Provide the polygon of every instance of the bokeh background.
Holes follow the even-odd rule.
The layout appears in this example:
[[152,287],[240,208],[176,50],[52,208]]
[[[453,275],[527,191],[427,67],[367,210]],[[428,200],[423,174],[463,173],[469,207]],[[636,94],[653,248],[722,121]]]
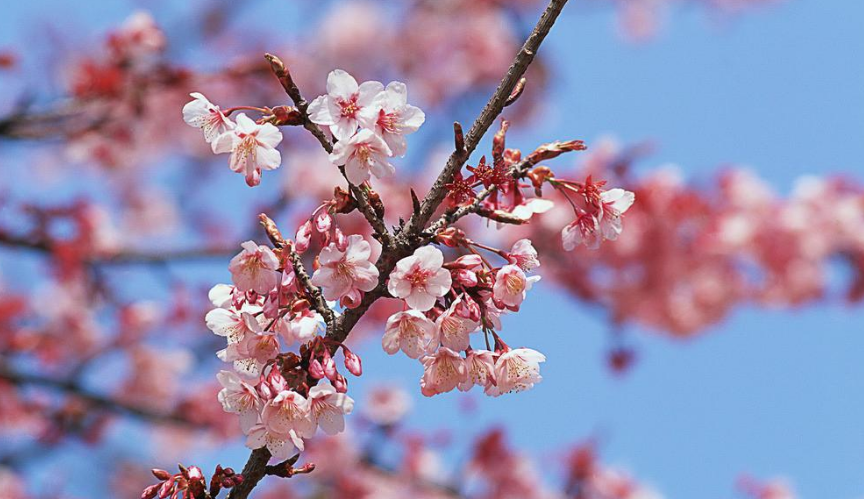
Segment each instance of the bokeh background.
[[[80,102],[73,89],[83,61],[104,59],[106,35],[137,11],[146,10],[163,29],[168,43],[160,59],[199,75],[170,85],[171,94],[147,102],[149,127],[133,128],[135,146],[121,146],[122,162],[101,161],[89,137],[56,116],[35,127],[63,129],[21,137],[9,132],[0,143],[0,218],[7,241],[0,248],[3,301],[2,363],[22,371],[68,380],[69,360],[82,353],[83,343],[69,338],[76,309],[92,323],[99,344],[133,321],[146,330],[82,370],[81,384],[96,393],[136,390],[151,382],[171,387],[155,398],[194,394],[222,418],[211,383],[219,364],[202,320],[208,286],[228,280],[228,253],[161,263],[96,265],[93,271],[107,291],[69,283],[57,275],[75,264],[7,239],[33,240],[33,215],[22,215],[22,206],[57,207],[87,200],[105,213],[92,220],[107,225],[124,248],[158,255],[185,248],[235,246],[255,233],[254,216],[261,207],[277,207],[277,220],[289,226],[299,212],[315,205],[300,195],[321,163],[301,137],[287,140],[282,169],[265,173],[262,187],[250,189],[217,158],[208,157],[179,119],[184,91],[202,91],[232,104],[281,104],[275,79],[225,77],[224,68],[253,72],[258,54],[269,50],[290,60],[311,99],[332,67],[364,68],[364,75],[405,80],[431,119],[410,141],[412,152],[398,167],[421,176],[447,149],[450,121],[470,123],[513,53],[512,44],[530,30],[543,2],[508,2],[499,8],[506,23],[484,22],[472,34],[503,50],[503,63],[466,83],[456,76],[462,68],[454,62],[439,87],[424,87],[425,70],[403,61],[424,58],[421,52],[387,53],[389,43],[353,43],[351,37],[376,40],[375,27],[404,24],[409,2],[360,3],[268,0],[231,3],[146,1],[68,1],[6,2],[0,16],[0,49],[9,62],[0,72],[0,112],[11,122]],[[373,325],[357,345],[366,371],[350,385],[360,413],[369,391],[384,384],[405,389],[413,404],[401,427],[406,435],[423,435],[430,454],[426,464],[439,478],[458,475],[477,436],[494,427],[506,428],[511,445],[530,457],[550,488],[561,481],[561,464],[574,444],[591,441],[603,460],[668,498],[748,498],[741,477],[785,478],[800,498],[855,498],[864,496],[864,329],[864,308],[844,298],[853,270],[840,258],[825,261],[826,283],[820,295],[800,306],[772,306],[746,301],[685,336],[632,320],[615,321],[606,307],[576,297],[557,282],[563,266],[539,269],[544,278],[519,312],[504,321],[508,341],[545,352],[544,381],[530,392],[493,399],[474,393],[422,398],[418,390],[419,366],[408,358],[383,353]],[[841,178],[853,186],[862,181],[864,3],[818,0],[780,0],[773,2],[642,1],[634,13],[624,2],[573,0],[542,48],[542,71],[535,68],[524,103],[514,113],[508,144],[525,149],[555,139],[582,138],[591,146],[639,146],[642,152],[632,166],[635,177],[671,167],[697,191],[713,189],[718,173],[734,166],[748,168],[783,198],[792,194],[805,176]],[[26,412],[24,400],[36,400],[42,416],[67,396],[52,386],[4,388],[0,410],[0,458],[8,480],[20,480],[34,497],[119,497],[131,494],[117,483],[141,480],[138,468],[173,466],[178,459],[211,470],[216,463],[241,468],[248,454],[241,439],[162,429],[125,415],[103,426],[93,438]],[[437,21],[480,14],[457,2],[447,2]],[[63,240],[81,229],[76,221],[53,224],[50,237]],[[88,109],[72,118],[78,125],[120,110]],[[400,462],[398,446],[382,443],[377,453],[392,465]],[[624,370],[610,366],[610,352],[633,356]],[[159,353],[142,361],[137,343]],[[44,438],[49,426],[61,436]],[[832,229],[815,224],[814,234]]]

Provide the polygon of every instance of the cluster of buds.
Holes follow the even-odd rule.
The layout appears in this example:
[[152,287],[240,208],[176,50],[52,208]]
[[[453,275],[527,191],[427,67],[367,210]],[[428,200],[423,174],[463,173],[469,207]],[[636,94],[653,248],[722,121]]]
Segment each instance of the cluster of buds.
[[161,482],[147,487],[141,495],[141,499],[211,499],[216,497],[222,489],[229,489],[243,482],[243,476],[234,472],[231,468],[223,468],[218,464],[210,481],[210,485],[208,489],[206,480],[201,469],[196,466],[185,467],[179,464],[179,473],[172,474],[167,471],[159,469],[151,470],[153,474]]

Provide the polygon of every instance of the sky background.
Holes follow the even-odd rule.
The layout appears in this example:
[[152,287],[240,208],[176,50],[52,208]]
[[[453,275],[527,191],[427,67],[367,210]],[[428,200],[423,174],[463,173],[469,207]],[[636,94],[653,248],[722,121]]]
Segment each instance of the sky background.
[[[813,499],[857,499],[864,496],[864,309],[844,306],[839,299],[798,311],[744,308],[695,339],[680,342],[629,326],[628,337],[638,348],[639,359],[634,369],[621,379],[608,373],[603,360],[608,347],[607,321],[565,296],[547,282],[537,286],[519,314],[507,317],[504,331],[510,344],[529,346],[547,354],[543,382],[528,393],[491,399],[475,395],[450,394],[426,400],[418,396],[409,423],[416,427],[453,429],[456,437],[468,437],[493,424],[509,426],[513,443],[551,465],[566,443],[597,436],[605,462],[623,467],[671,499],[720,499],[738,497],[733,484],[743,472],[759,477],[788,476],[801,497]],[[747,165],[785,194],[800,175],[837,173],[864,180],[864,30],[864,2],[832,0],[787,0],[732,19],[718,19],[692,7],[674,9],[661,35],[648,43],[633,44],[616,35],[612,11],[576,1],[566,11],[542,50],[561,76],[552,83],[547,118],[527,131],[514,127],[511,141],[529,144],[554,138],[616,136],[625,143],[650,139],[659,146],[644,168],[672,162],[696,183],[728,164]],[[36,28],[62,20],[71,31],[88,37],[122,21],[137,7],[152,7],[158,22],[169,22],[191,13],[165,2],[42,2],[6,2],[0,20],[0,48],[38,39]],[[402,356],[388,357],[374,341],[360,349],[366,372],[351,385],[359,400],[365,388],[384,381],[400,384],[416,395],[421,366]],[[208,455],[202,465],[244,461],[248,451],[239,446]],[[296,7],[275,1],[262,1],[252,10],[290,18]],[[217,283],[229,279],[223,264],[206,269]],[[461,109],[455,119],[470,122],[477,109]],[[469,415],[461,407],[468,396],[479,404]]]

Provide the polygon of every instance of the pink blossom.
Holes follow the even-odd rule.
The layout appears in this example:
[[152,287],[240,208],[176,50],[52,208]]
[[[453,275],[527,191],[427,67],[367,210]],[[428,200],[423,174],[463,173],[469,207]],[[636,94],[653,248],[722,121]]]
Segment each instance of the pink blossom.
[[277,394],[273,401],[264,408],[263,415],[263,421],[268,430],[280,434],[286,434],[291,430],[304,439],[314,436],[316,426],[310,412],[310,402],[300,394],[291,390],[283,390]]
[[465,361],[467,367],[468,375],[465,381],[461,383],[458,387],[460,391],[468,391],[475,385],[486,388],[495,386],[497,382],[495,378],[495,370],[496,354],[487,350],[472,350],[467,353]]
[[244,433],[248,433],[251,428],[258,422],[259,410],[261,402],[254,387],[244,381],[235,373],[223,370],[217,374],[217,378],[223,388],[218,394],[218,399],[226,412],[238,414],[240,417],[241,428]]
[[264,331],[260,323],[248,314],[244,314],[244,322],[253,331],[235,343],[229,343],[226,348],[216,353],[219,359],[225,362],[232,362],[236,371],[244,376],[251,377],[258,376],[265,365],[277,356],[280,350],[278,338],[274,331]]
[[540,266],[537,250],[534,248],[530,239],[521,239],[512,246],[510,253],[508,253],[508,257],[511,263],[519,266],[524,272],[529,272]]
[[495,365],[495,374],[496,386],[487,386],[487,394],[497,396],[506,393],[523,391],[531,388],[542,380],[539,363],[545,362],[546,358],[543,354],[529,348],[520,348],[503,352],[498,358]]
[[235,124],[223,114],[218,105],[213,104],[202,94],[196,92],[189,95],[195,99],[187,104],[183,107],[182,113],[184,121],[190,126],[201,129],[204,135],[205,141],[211,145],[215,153],[216,140],[219,136],[234,128]]
[[635,193],[618,188],[616,188],[600,193],[600,199],[602,206],[602,215],[599,222],[600,231],[604,239],[611,240],[616,240],[622,231],[621,215],[631,207],[635,200]]
[[425,114],[417,107],[407,104],[407,86],[401,82],[390,82],[386,88],[375,97],[372,104],[362,109],[358,115],[358,120],[363,127],[372,130],[383,138],[395,156],[404,156],[407,149],[404,135],[416,132],[425,120]]
[[230,309],[217,308],[210,311],[205,315],[206,326],[216,335],[225,337],[229,343],[237,343],[244,339],[248,334],[254,334],[258,325],[256,319],[249,313],[239,313]]
[[361,111],[372,103],[374,99],[383,89],[383,84],[376,81],[368,81],[358,86],[357,82],[350,74],[340,69],[329,72],[327,79],[327,95],[319,96],[313,100],[308,109],[311,121],[320,125],[329,126],[331,132],[340,142],[350,138],[356,132],[358,125],[358,118]]
[[351,413],[354,405],[354,400],[346,395],[337,392],[331,385],[320,384],[313,387],[309,390],[309,395],[310,411],[311,417],[324,433],[331,435],[335,435],[345,430],[345,425],[344,416]]
[[451,391],[468,378],[468,371],[465,361],[457,352],[445,347],[440,347],[436,353],[423,357],[424,373],[421,379],[421,393],[425,396],[430,397],[434,395]]
[[304,447],[304,442],[293,430],[286,433],[279,433],[274,431],[263,424],[257,424],[251,428],[248,434],[246,442],[247,447],[254,450],[259,448],[266,447],[274,459],[281,461],[288,459],[298,451],[302,451]]
[[493,287],[493,300],[501,303],[510,308],[517,308],[527,295],[527,291],[531,289],[533,283],[539,280],[540,276],[527,277],[521,268],[516,265],[506,265],[497,272],[494,286]]
[[467,318],[461,316],[456,312],[461,300],[458,299],[451,304],[449,309],[439,316],[436,322],[440,337],[440,341],[443,346],[456,351],[462,351],[468,349],[470,345],[470,340],[469,335],[478,329],[479,323]]
[[365,408],[366,414],[371,421],[382,426],[388,426],[394,424],[403,418],[410,409],[412,403],[411,398],[404,389],[388,386],[379,386],[371,389],[368,395],[367,403]]
[[368,292],[377,287],[379,274],[378,270],[370,260],[371,256],[371,245],[360,235],[350,235],[347,240],[347,247],[343,250],[339,250],[335,242],[323,248],[319,256],[320,267],[314,272],[311,281],[315,286],[321,287],[324,297],[328,300],[338,300],[356,290]]
[[282,135],[278,128],[269,123],[258,124],[241,112],[237,117],[237,126],[217,137],[212,145],[214,153],[231,153],[229,164],[230,169],[235,172],[244,174],[248,186],[256,186],[260,184],[262,170],[272,170],[278,168],[281,163],[281,154],[276,148],[282,139]]
[[349,181],[355,184],[359,184],[368,180],[373,175],[377,178],[384,178],[393,174],[396,170],[387,158],[392,156],[392,152],[383,139],[370,130],[362,128],[358,133],[344,140],[337,142],[329,158],[334,165],[345,165],[345,172]]
[[392,355],[401,349],[408,356],[415,359],[432,350],[437,346],[438,335],[436,325],[420,311],[410,310],[393,314],[387,321],[382,341],[383,350]]
[[246,241],[241,245],[243,250],[231,260],[228,267],[235,285],[240,291],[245,292],[253,291],[264,296],[275,288],[279,281],[280,275],[277,271],[279,264],[278,258],[269,247],[257,244],[252,241]]
[[578,216],[576,220],[564,227],[561,233],[563,248],[567,251],[572,251],[578,246],[584,243],[589,249],[596,249],[600,246],[601,237],[599,223],[596,217],[588,213],[583,213]]
[[410,308],[421,311],[425,311],[431,309],[439,297],[444,296],[450,289],[452,282],[450,272],[442,268],[443,262],[443,253],[432,245],[416,249],[413,255],[404,258],[397,262],[396,267],[390,276],[388,287],[390,294],[395,297],[404,299]]

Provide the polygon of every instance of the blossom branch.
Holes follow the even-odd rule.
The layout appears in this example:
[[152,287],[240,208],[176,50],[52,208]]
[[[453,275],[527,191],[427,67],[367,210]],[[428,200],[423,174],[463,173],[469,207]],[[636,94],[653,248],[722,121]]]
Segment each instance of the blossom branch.
[[464,140],[464,150],[455,150],[448,159],[446,165],[423,201],[419,212],[412,214],[405,230],[409,238],[419,233],[445,198],[447,191],[446,186],[460,169],[493,123],[503,110],[514,91],[519,87],[523,76],[534,58],[541,44],[551,29],[568,0],[551,0],[538,22],[518,53],[505,76],[469,130]]
[[[309,104],[302,96],[299,89],[291,76],[290,72],[279,58],[271,54],[265,54],[265,57],[270,64],[273,71],[286,93],[293,101],[299,112],[303,127],[309,131],[319,142],[323,148],[328,154],[333,152],[333,144],[327,137],[318,125],[310,120],[308,110]],[[383,245],[387,248],[392,246],[391,236],[382,218],[378,216],[372,206],[366,193],[358,186],[348,180],[344,166],[338,168],[346,180],[353,195],[356,199],[358,208],[375,231]]]

